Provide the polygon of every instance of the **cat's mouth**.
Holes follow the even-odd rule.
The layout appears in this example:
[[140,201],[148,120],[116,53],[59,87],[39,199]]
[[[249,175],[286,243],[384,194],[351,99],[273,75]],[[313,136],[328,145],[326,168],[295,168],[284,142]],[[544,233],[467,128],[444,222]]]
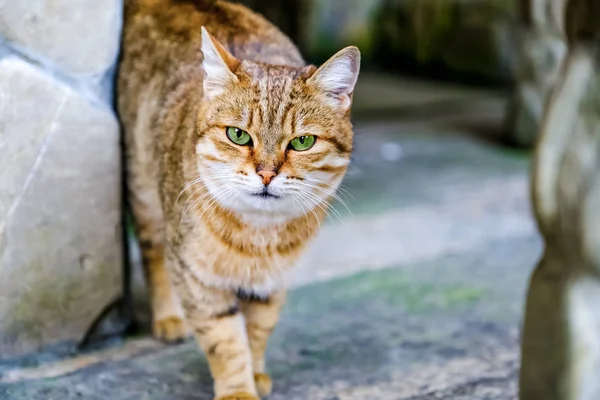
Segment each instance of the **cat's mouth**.
[[278,199],[281,197],[279,196],[274,194],[269,191],[267,187],[265,187],[262,191],[255,193],[252,194],[253,196],[258,197],[264,199]]

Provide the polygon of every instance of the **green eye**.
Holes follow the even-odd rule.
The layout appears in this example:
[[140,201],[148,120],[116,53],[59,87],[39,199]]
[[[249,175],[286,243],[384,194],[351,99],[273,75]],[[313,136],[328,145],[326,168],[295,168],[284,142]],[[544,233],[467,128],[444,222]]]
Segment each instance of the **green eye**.
[[316,137],[312,135],[308,135],[306,136],[301,136],[294,139],[290,142],[290,148],[291,148],[296,151],[304,151],[309,149],[314,145],[316,141]]
[[226,130],[227,137],[234,143],[241,146],[249,145],[251,142],[251,137],[247,132],[235,127],[227,127]]

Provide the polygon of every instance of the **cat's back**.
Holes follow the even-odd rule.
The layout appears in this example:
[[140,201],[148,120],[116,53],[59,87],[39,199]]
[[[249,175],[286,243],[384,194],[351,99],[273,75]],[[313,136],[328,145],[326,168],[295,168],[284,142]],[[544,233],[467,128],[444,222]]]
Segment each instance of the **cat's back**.
[[[136,42],[158,40],[175,44],[182,48],[189,47],[198,52],[201,36],[201,27],[203,26],[238,58],[292,66],[303,66],[304,62],[295,45],[277,28],[263,17],[242,5],[222,0],[129,0],[126,5],[125,42],[132,40]],[[137,27],[142,29],[130,32]],[[128,37],[129,32],[134,35]]]
[[123,41],[119,77],[122,94],[126,96],[157,79],[165,83],[172,80],[177,71],[189,66],[198,66],[200,61],[201,27],[203,26],[237,58],[293,67],[303,67],[305,63],[299,51],[286,35],[260,15],[239,4],[218,0],[130,0],[126,2]]

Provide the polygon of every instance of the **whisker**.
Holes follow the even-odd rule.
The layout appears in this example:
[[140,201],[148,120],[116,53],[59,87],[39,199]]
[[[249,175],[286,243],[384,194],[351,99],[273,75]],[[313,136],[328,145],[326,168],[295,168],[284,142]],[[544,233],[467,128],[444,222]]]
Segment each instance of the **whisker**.
[[[175,205],[179,201],[180,197],[190,188],[195,185],[201,183],[206,187],[205,179],[216,178],[214,177],[221,178],[229,178],[230,174],[222,172],[214,172],[207,174],[203,174],[197,178],[185,185],[175,200]],[[194,191],[190,196],[194,194]]]
[[236,188],[229,187],[221,191],[216,195],[211,200],[206,207],[201,208],[201,213],[197,219],[198,222],[208,210],[210,208],[217,205],[219,201],[217,197],[221,197],[224,201],[230,193],[235,192]]
[[344,189],[343,183],[340,183],[336,185],[330,182],[314,178],[308,178],[304,181],[309,182],[315,182],[315,183],[327,185],[328,187],[332,187],[336,186],[336,190],[337,189],[343,192],[347,195],[352,198],[354,198],[354,197],[345,187]]
[[[211,210],[207,218],[210,218],[216,209],[218,204],[218,200],[215,195],[211,201],[202,207],[201,210],[202,211],[195,221],[194,225],[195,227],[205,214],[207,211]],[[226,200],[231,194],[235,194],[236,189],[231,187],[225,189],[217,195],[223,199],[221,200]]]
[[213,197],[209,202],[203,205],[200,210],[200,214],[198,216],[195,220],[193,226],[195,228],[200,220],[201,220],[205,212],[212,208],[212,207],[217,205],[217,201],[216,197]]
[[318,207],[325,212],[328,217],[333,221],[330,213],[329,212],[329,208],[337,218],[341,221],[341,217],[335,208],[334,208],[324,200],[315,195],[309,191],[299,187],[296,191],[308,197],[304,200],[310,200],[310,204]]
[[[331,214],[327,211],[331,210],[331,213],[337,217],[340,222],[342,221],[342,217],[340,213],[336,210],[334,206],[328,203],[327,201],[320,198],[313,193],[301,187],[295,188],[301,193],[307,196],[317,205],[321,207],[321,209],[325,211],[331,219]],[[324,205],[328,208],[323,208],[322,204],[326,204]]]
[[[211,195],[211,193],[207,191],[208,192],[204,194],[197,199],[188,207],[183,210],[178,227],[176,238],[178,239],[179,237],[181,226],[185,217],[191,209],[205,198]],[[227,185],[224,182],[222,185],[216,187],[217,190]],[[183,207],[184,207],[188,204],[186,203],[190,200],[188,199],[184,205]]]
[[354,198],[354,196],[344,187],[342,183],[336,184],[326,181],[317,179],[315,178],[307,178],[306,181],[309,182],[313,182],[321,184],[326,185],[329,187],[335,187],[346,195],[352,198]]
[[[320,231],[321,228],[321,222],[313,207],[310,207],[310,203],[308,203],[307,204],[306,199],[298,198],[298,200],[304,202],[302,203],[306,204],[308,210],[312,213],[316,220]],[[304,214],[307,215],[309,214]]]
[[[199,188],[190,194],[190,195],[186,201],[183,206],[184,208],[188,205],[187,204],[194,194],[197,193],[203,189],[201,188]],[[230,180],[226,179],[224,180],[219,180],[215,182],[215,186],[216,185],[223,183],[224,184],[231,183]],[[206,184],[204,184],[204,187],[206,187]],[[207,187],[207,191],[208,193],[208,189]],[[203,196],[204,198],[204,195]]]
[[302,204],[294,197],[291,198],[294,200],[294,201],[300,208],[306,219],[307,224],[309,227],[310,223],[308,217],[307,210],[305,210]]
[[333,193],[330,192],[318,186],[314,185],[306,184],[307,183],[298,182],[298,184],[307,187],[316,189],[322,191],[322,192],[327,194],[336,200],[347,210],[350,215],[354,215],[350,209],[343,199],[342,199],[333,192]]
[[198,177],[191,182],[184,186],[184,187],[176,198],[174,203],[176,204],[181,196],[183,195],[183,193],[191,187],[199,183],[202,183],[202,177]]

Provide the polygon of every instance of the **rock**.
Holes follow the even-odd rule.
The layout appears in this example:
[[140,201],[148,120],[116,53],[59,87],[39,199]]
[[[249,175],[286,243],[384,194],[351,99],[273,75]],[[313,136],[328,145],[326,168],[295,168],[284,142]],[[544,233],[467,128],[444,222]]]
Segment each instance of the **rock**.
[[41,56],[69,74],[84,75],[102,75],[114,64],[119,48],[122,0],[106,0],[102,1],[86,0],[75,1],[67,0],[30,0],[26,1],[0,0],[0,33],[19,50],[34,57]]
[[103,307],[121,292],[122,258],[120,200],[121,195],[119,129],[113,113],[105,106],[94,104],[67,85],[59,82],[43,71],[12,55],[0,61],[0,149],[0,308],[0,355],[5,356],[29,352],[57,342],[80,339],[89,325]]

